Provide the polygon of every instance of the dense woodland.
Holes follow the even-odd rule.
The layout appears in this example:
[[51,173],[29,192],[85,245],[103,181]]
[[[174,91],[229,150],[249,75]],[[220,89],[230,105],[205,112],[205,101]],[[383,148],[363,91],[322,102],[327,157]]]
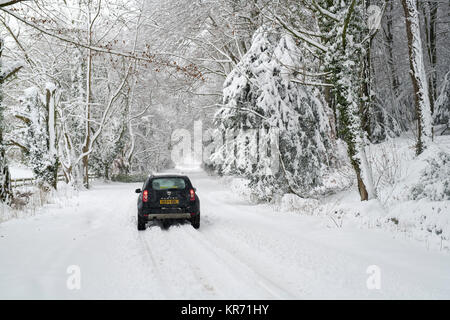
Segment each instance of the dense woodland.
[[[438,136],[448,134],[450,110],[450,6],[449,0],[198,0],[192,1],[170,0],[64,0],[0,0],[0,163],[1,201],[7,203],[13,198],[8,167],[9,162],[21,162],[32,169],[42,188],[57,188],[57,174],[64,174],[67,183],[77,188],[89,188],[89,171],[106,178],[144,174],[171,166],[172,131],[181,128],[192,129],[195,121],[202,120],[205,144],[210,138],[231,136],[232,145],[216,146],[204,167],[217,174],[242,176],[248,179],[260,200],[272,200],[277,193],[292,193],[305,198],[316,198],[357,184],[361,200],[377,198],[377,188],[367,147],[405,134],[412,137],[416,155],[420,156]],[[257,146],[249,140],[247,129],[257,129],[256,140],[265,142],[272,131],[277,133],[276,157],[280,165],[278,172],[267,172],[270,165]],[[253,162],[237,154],[257,154]],[[443,162],[449,164],[450,155],[444,155]],[[344,171],[348,180],[341,178]]]

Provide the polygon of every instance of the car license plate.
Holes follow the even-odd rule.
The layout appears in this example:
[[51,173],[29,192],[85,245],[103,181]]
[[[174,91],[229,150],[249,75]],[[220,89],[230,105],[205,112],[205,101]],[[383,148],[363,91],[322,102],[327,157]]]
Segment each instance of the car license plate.
[[160,204],[179,204],[179,200],[177,199],[161,199],[160,202]]

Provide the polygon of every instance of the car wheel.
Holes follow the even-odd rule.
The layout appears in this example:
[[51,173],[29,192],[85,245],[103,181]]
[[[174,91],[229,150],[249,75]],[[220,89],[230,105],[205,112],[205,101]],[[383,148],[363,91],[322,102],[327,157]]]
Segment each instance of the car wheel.
[[163,229],[168,229],[170,226],[170,220],[162,220],[162,225]]
[[145,220],[141,218],[138,216],[137,228],[140,232],[141,231],[146,229],[146,225]]
[[195,229],[199,229],[200,227],[200,214],[198,214],[198,215],[192,218],[191,219],[191,224]]

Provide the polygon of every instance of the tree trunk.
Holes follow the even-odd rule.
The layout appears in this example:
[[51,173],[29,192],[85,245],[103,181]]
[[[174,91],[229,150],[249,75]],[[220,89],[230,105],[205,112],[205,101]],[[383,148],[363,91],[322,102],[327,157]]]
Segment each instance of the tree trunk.
[[[4,108],[2,102],[2,83],[0,80],[0,202],[4,203],[9,204],[12,197],[12,191],[10,181],[10,174],[9,169],[7,163],[5,147],[3,139],[4,120],[3,115]],[[1,56],[3,48],[3,40],[4,39],[0,38],[0,72],[2,67],[1,60]]]
[[432,103],[431,106],[431,112],[433,115],[434,109],[434,104],[437,97],[437,69],[436,71],[437,63],[436,37],[436,29],[438,6],[438,2],[433,2],[429,1],[430,11],[430,64],[432,69],[430,75],[431,93],[430,98]]
[[417,5],[415,0],[402,0],[405,17],[407,38],[410,63],[410,73],[414,90],[415,106],[417,121],[418,133],[416,147],[416,154],[420,155],[430,142],[432,137],[430,101],[428,87],[423,59],[422,43],[420,31],[419,18],[419,13],[417,9]]
[[[90,125],[91,115],[91,96],[92,74],[92,50],[88,48],[88,54],[86,88],[86,97],[85,114],[86,120],[85,135],[85,139],[84,144],[82,149],[82,153],[88,153],[89,149],[90,141],[90,133],[91,129]],[[83,182],[85,187],[89,189],[89,154],[84,155],[82,160],[83,172],[84,177]],[[92,40],[91,19],[90,8],[88,8],[88,44],[90,47]]]
[[[6,155],[4,146],[2,134],[3,128],[0,128],[0,202],[4,203],[9,204],[12,198],[12,192],[10,180],[10,174],[9,169],[7,163]],[[0,112],[3,113],[3,109],[0,105]],[[0,119],[3,123],[2,115],[1,114]]]
[[422,9],[424,17],[425,38],[426,42],[427,53],[430,69],[428,73],[428,88],[430,100],[430,108],[432,115],[434,111],[434,106],[436,98],[437,93],[436,82],[436,65],[437,61],[436,46],[436,26],[437,16],[438,2],[428,1],[426,2],[422,2]]
[[366,52],[364,57],[363,64],[361,72],[362,72],[361,76],[363,80],[362,79],[361,97],[366,99],[361,99],[360,104],[360,110],[361,124],[362,130],[366,133],[369,140],[371,140],[372,137],[370,121],[371,95],[370,80],[371,82],[371,48],[372,40],[370,40],[366,48]]
[[371,172],[367,162],[367,159],[362,141],[356,141],[352,139],[352,141],[347,137],[348,154],[353,168],[356,174],[358,189],[360,196],[361,201],[366,201],[375,198],[376,194],[373,185],[373,181]]
[[104,176],[105,180],[109,180],[109,167],[108,163],[104,163]]
[[52,180],[47,182],[55,189],[57,189],[59,160],[58,159],[56,147],[56,100],[56,88],[46,88],[46,109],[47,113],[46,122],[46,127],[48,139],[47,140],[48,151],[50,155],[54,158],[53,163],[48,167],[51,172]]
[[393,16],[392,12],[393,8],[393,1],[389,1],[386,8],[387,9],[386,20],[386,28],[385,32],[387,44],[388,56],[388,63],[391,75],[391,83],[393,91],[396,97],[398,92],[399,86],[399,81],[395,65],[394,56],[394,42],[392,28],[393,28],[392,23]]
[[361,175],[358,171],[357,174],[357,178],[358,188],[360,195],[361,202],[362,201],[367,201],[368,199],[368,193],[365,185],[361,177]]

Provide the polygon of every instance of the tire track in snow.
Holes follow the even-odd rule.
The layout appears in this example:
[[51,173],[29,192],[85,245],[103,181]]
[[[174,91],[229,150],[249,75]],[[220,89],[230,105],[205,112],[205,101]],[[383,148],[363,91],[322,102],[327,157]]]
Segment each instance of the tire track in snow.
[[[167,238],[172,247],[177,251],[179,257],[181,257],[185,261],[193,275],[204,290],[202,291],[216,298],[217,292],[217,286],[214,286],[209,278],[201,269],[201,268],[194,263],[191,254],[193,253],[185,251],[185,247],[181,248],[179,240],[177,236],[179,235],[179,230],[184,229],[179,225],[171,226],[172,230],[168,230],[168,236]],[[198,252],[195,252],[195,255],[198,255]],[[183,242],[183,246],[187,243]],[[173,238],[177,237],[177,239]]]
[[[250,285],[254,287],[255,283],[258,288],[262,288],[265,292],[269,294],[269,298],[284,299],[293,299],[294,295],[282,288],[277,284],[262,274],[254,268],[218,243],[214,246],[208,237],[193,229],[188,231],[188,228],[180,228],[180,230],[193,245],[194,249],[199,247],[195,244],[200,244],[210,255],[214,256],[215,261],[220,261],[222,266],[230,270],[230,273],[240,282],[244,282],[248,284],[249,278],[251,282]],[[243,274],[244,276],[240,278],[236,278],[236,274]],[[218,254],[219,250],[223,254]]]
[[[199,297],[206,298],[215,298],[215,292],[212,285],[202,280],[204,279],[181,253],[182,250],[177,248],[174,241],[170,239],[171,230],[162,230],[159,226],[154,226],[144,231],[141,237],[152,266],[155,270],[154,274],[161,286],[165,291],[165,296],[169,299],[198,299]],[[157,247],[157,251],[152,249]],[[205,297],[205,293],[209,294]]]
[[[258,267],[265,264],[262,260],[267,260],[267,258],[256,253],[257,248],[254,248],[252,252],[252,256],[250,256],[240,248],[227,240],[229,235],[211,234],[213,235],[207,235],[211,243],[214,243],[222,248],[222,250],[254,272],[256,274],[270,284],[284,296],[280,299],[297,299],[301,296],[307,295],[305,288],[293,289],[288,289],[279,282],[284,282],[287,286],[291,286],[298,281],[290,282],[286,282],[286,278],[282,278],[285,274],[277,271],[273,271],[272,274],[277,279],[275,280],[269,277],[269,274],[264,275]],[[307,273],[304,269],[301,274],[308,277]],[[273,264],[273,261],[268,263]],[[261,263],[257,264],[259,260]],[[268,270],[264,271],[268,273]],[[294,294],[292,290],[296,292]]]
[[[158,263],[153,254],[150,246],[145,238],[146,235],[142,232],[138,234],[140,241],[144,250],[148,265],[149,265],[160,288],[166,298],[169,298],[173,296],[173,292],[171,291],[167,281],[164,281],[164,273],[160,269],[159,263]],[[143,232],[148,231],[147,229]]]

